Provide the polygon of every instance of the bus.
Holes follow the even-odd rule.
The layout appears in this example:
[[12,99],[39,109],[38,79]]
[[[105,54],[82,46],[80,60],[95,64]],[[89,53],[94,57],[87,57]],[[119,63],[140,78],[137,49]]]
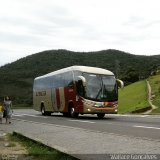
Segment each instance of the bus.
[[107,114],[116,114],[118,111],[118,88],[123,87],[123,82],[120,80],[115,78],[115,75],[111,71],[104,69],[95,67],[81,66],[73,66],[58,70],[36,78],[34,79],[33,92],[33,105],[35,110],[40,111],[44,115],[51,115],[51,113],[58,112],[62,113],[65,116],[78,117],[79,114],[97,114],[98,118],[103,118]]

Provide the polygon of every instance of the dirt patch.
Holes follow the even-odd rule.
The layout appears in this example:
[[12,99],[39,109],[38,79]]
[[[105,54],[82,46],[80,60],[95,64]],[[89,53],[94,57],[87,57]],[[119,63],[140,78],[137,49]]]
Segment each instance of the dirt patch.
[[0,132],[0,159],[6,159],[21,160],[27,160],[31,159],[29,160],[34,159],[30,156],[29,156],[27,151],[24,146],[23,147],[20,143],[10,140],[9,135],[3,132],[4,133]]
[[6,133],[2,133],[1,135],[0,133],[0,153],[1,155],[6,154],[27,154],[27,150],[17,142],[10,141],[9,138]]

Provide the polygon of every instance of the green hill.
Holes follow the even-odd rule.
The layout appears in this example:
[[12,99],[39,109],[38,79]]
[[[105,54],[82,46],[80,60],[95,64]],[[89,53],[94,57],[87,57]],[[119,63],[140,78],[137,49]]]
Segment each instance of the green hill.
[[144,79],[148,77],[152,71],[156,69],[159,65],[160,60],[160,56],[140,56],[134,55],[120,51],[116,50],[106,50],[95,52],[75,52],[64,50],[49,50],[51,51],[46,51],[31,55],[4,66],[0,67],[0,99],[2,102],[4,95],[9,95],[13,98],[14,104],[25,104],[32,105],[32,91],[33,79],[38,76],[66,67],[74,65],[79,65],[92,66],[104,68],[110,70],[115,73],[118,78],[122,79],[125,83],[125,85],[138,81],[140,79]]
[[153,98],[152,99],[152,103],[158,108],[152,111],[154,112],[151,113],[160,113],[160,73],[154,76],[149,77],[149,81],[152,89],[152,96]]
[[[129,113],[137,111],[136,112],[136,113],[139,111],[145,111],[145,109],[150,107],[149,103],[148,102],[148,92],[146,80],[142,80],[137,82],[136,82],[129,85],[119,90],[119,113]],[[151,75],[148,79],[151,87],[152,93],[152,104],[156,106],[157,108],[150,113],[153,114],[160,114],[160,72],[159,74],[152,76]]]
[[146,108],[150,106],[147,99],[148,95],[147,85],[145,80],[143,80],[134,83],[127,86],[122,89],[119,90],[119,113],[129,113],[133,112],[137,110],[138,112],[138,110]]

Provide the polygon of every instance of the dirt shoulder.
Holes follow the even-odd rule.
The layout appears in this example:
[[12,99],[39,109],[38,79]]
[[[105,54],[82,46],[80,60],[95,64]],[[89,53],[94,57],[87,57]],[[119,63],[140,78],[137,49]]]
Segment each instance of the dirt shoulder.
[[8,134],[4,132],[0,132],[0,154],[1,156],[12,155],[12,156],[15,155],[25,155],[27,154],[27,150],[21,145],[20,144],[20,143],[10,140],[9,136]]

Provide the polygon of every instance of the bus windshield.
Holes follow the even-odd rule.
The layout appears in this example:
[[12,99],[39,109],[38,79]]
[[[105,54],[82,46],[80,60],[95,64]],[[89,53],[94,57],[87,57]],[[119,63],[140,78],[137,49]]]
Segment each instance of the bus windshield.
[[90,73],[83,73],[83,75],[86,79],[86,88],[85,93],[86,91],[85,97],[92,100],[101,101],[117,101],[118,99],[118,91],[115,76],[109,75],[92,74]]

